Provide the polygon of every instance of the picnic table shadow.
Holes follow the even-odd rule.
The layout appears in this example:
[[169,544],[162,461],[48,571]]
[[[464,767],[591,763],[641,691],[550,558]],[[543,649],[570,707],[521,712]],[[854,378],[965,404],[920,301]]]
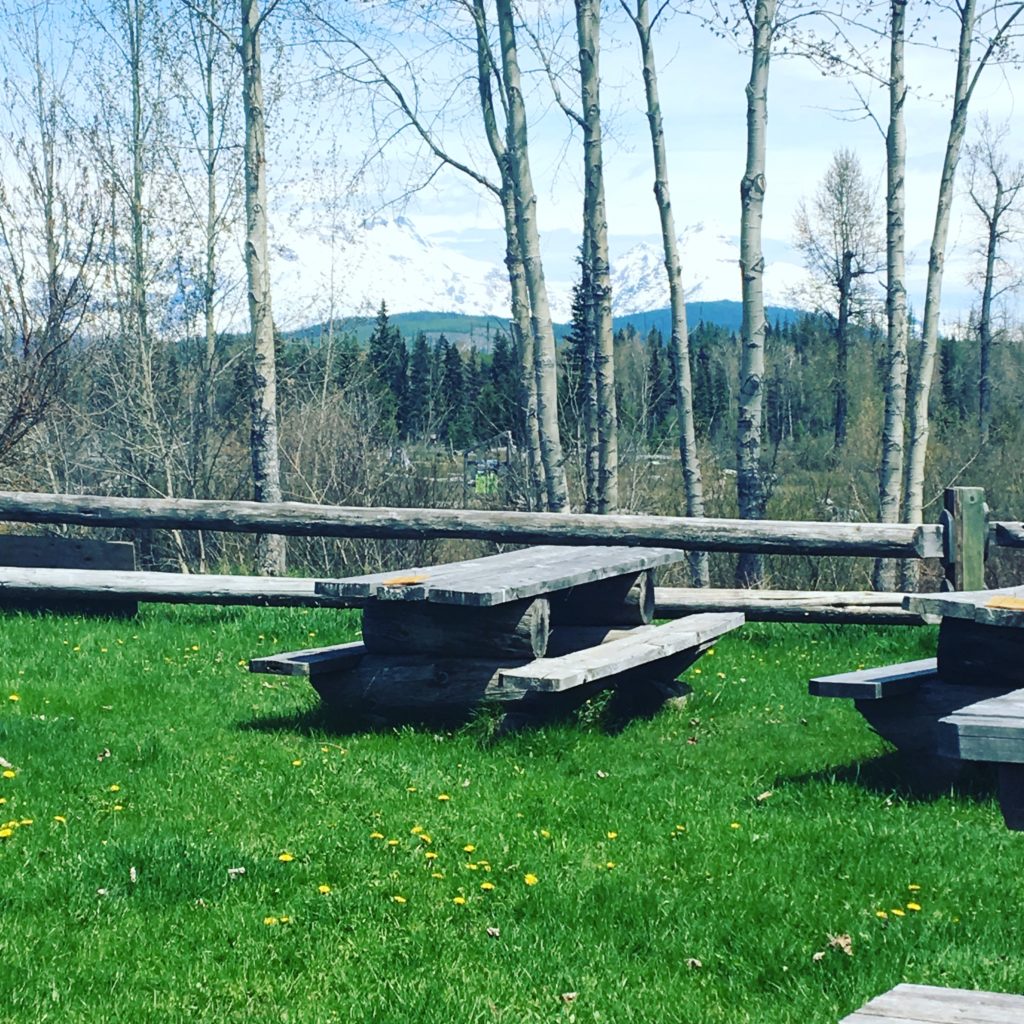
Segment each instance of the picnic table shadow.
[[996,773],[993,766],[985,763],[959,761],[947,758],[914,756],[895,750],[874,757],[852,761],[842,765],[834,765],[808,772],[779,777],[779,782],[802,784],[817,782],[854,786],[882,796],[893,796],[910,803],[930,803],[951,795],[978,804],[997,799]]
[[650,719],[667,708],[681,706],[691,689],[684,684],[677,683],[670,690],[655,686],[643,691],[601,690],[582,700],[576,698],[560,701],[549,694],[533,705],[507,710],[492,704],[455,710],[450,708],[440,713],[381,711],[334,707],[323,701],[285,714],[257,716],[238,723],[239,730],[271,733],[286,732],[309,737],[328,735],[338,737],[390,732],[402,728],[435,733],[438,729],[474,731],[484,738],[498,740],[517,732],[552,724],[576,721],[588,727],[595,726],[610,735],[618,735],[633,723]]

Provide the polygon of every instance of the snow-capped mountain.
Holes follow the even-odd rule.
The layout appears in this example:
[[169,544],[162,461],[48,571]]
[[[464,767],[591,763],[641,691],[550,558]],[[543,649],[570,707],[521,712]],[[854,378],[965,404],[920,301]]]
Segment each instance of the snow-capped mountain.
[[[376,217],[344,230],[315,223],[286,226],[272,236],[271,268],[275,319],[282,329],[292,329],[333,316],[373,314],[383,299],[391,312],[433,311],[508,317],[510,304],[508,282],[500,248],[492,261],[473,258],[422,236],[408,217]],[[707,301],[740,299],[739,246],[722,231],[697,223],[681,235],[684,285],[689,298]],[[639,243],[620,255],[612,254],[614,314],[626,315],[669,306],[669,295],[661,248],[658,244]],[[791,305],[793,288],[804,272],[792,264],[770,262],[765,277],[766,302]],[[572,281],[558,279],[548,271],[548,289],[554,319],[564,322],[570,318]]]

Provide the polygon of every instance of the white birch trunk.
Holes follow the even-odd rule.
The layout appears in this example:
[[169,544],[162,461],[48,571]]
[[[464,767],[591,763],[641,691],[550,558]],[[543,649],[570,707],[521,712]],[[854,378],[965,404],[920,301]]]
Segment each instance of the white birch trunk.
[[[672,317],[671,350],[676,366],[675,402],[678,422],[679,446],[687,517],[703,517],[705,513],[701,467],[696,440],[687,317],[680,256],[670,196],[668,162],[658,90],[657,70],[652,40],[648,0],[637,0],[635,17],[631,14],[640,42],[648,119],[651,137],[655,175],[654,192],[659,212]],[[690,568],[695,587],[710,586],[709,563],[707,552],[696,552],[691,555]]]
[[[763,290],[762,218],[766,183],[767,92],[776,0],[757,0],[754,13],[751,73],[746,89],[747,109],[746,167],[741,183],[741,220],[740,257],[742,293],[742,315],[739,402],[737,429],[737,491],[739,516],[744,519],[763,519],[767,499],[761,467],[761,431],[766,323]],[[737,581],[741,586],[752,587],[761,584],[763,575],[763,558],[755,553],[740,556],[737,568]]]
[[502,55],[503,81],[508,116],[507,145],[514,188],[517,228],[531,310],[531,325],[535,348],[538,418],[542,458],[546,479],[548,504],[550,511],[564,511],[568,506],[564,462],[557,415],[557,378],[554,335],[541,257],[536,211],[537,200],[533,185],[528,153],[527,121],[523,99],[511,0],[497,0],[496,6]]
[[[904,109],[907,90],[904,61],[906,0],[891,0],[889,102],[889,121],[886,138],[887,180],[886,250],[887,256],[886,312],[888,333],[884,415],[879,483],[879,522],[894,523],[899,519],[904,452],[908,335],[907,298],[905,278],[905,192],[906,136]],[[874,566],[873,585],[876,590],[891,591],[896,587],[895,564],[879,559]]]
[[584,217],[589,245],[583,256],[590,272],[584,278],[588,285],[587,304],[592,317],[594,341],[594,372],[597,396],[597,433],[598,439],[597,512],[603,514],[616,512],[618,503],[618,485],[617,422],[607,216],[603,172],[602,135],[600,113],[600,0],[576,0],[577,31],[578,35],[584,134],[584,178],[585,184]]
[[[250,437],[255,499],[262,502],[281,501],[281,494],[276,397],[276,360],[268,259],[269,255],[267,213],[266,148],[260,48],[261,27],[258,0],[241,0],[242,28],[243,103],[245,122],[245,177],[246,235],[245,252],[250,320],[253,343],[253,386],[251,398],[251,432]],[[285,546],[283,536],[266,534],[258,537],[257,570],[262,575],[279,575],[285,572]]]

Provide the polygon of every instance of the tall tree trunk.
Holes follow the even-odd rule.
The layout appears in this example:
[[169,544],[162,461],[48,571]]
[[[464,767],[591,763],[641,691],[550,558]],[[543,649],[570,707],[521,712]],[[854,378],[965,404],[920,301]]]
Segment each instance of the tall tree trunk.
[[516,223],[531,310],[531,325],[535,348],[535,363],[538,386],[538,421],[549,508],[552,512],[566,510],[568,506],[563,452],[560,440],[557,410],[557,375],[554,334],[542,264],[536,212],[537,201],[529,163],[527,122],[522,92],[511,0],[497,0],[496,7],[502,54],[503,84],[507,106],[507,147],[515,197]]
[[[905,186],[906,140],[904,108],[907,91],[904,60],[906,0],[891,0],[890,31],[889,120],[886,139],[887,171],[887,207],[886,230],[887,272],[886,301],[887,325],[887,350],[884,415],[879,483],[879,521],[894,524],[899,518],[904,451],[908,338],[907,299],[905,277]],[[873,583],[876,590],[891,591],[896,586],[895,562],[879,559],[874,566]]]
[[486,137],[499,171],[501,182],[499,196],[504,217],[506,244],[505,264],[510,281],[513,342],[519,358],[524,425],[527,448],[529,505],[530,510],[547,511],[547,488],[538,419],[538,398],[533,331],[530,318],[530,299],[525,277],[516,214],[515,192],[508,149],[499,130],[491,85],[492,75],[500,77],[491,51],[484,0],[473,0],[472,12],[476,31],[478,90]]
[[998,217],[1003,208],[1003,184],[997,178],[993,214],[989,220],[986,244],[986,261],[979,321],[979,410],[978,415],[979,441],[983,445],[988,443],[991,425],[992,386],[991,377],[992,329],[992,308],[996,261],[999,238]]
[[[669,287],[672,323],[670,349],[676,367],[674,397],[678,423],[678,438],[687,516],[703,517],[705,513],[701,467],[697,448],[686,306],[679,249],[670,195],[667,151],[660,106],[656,63],[652,39],[648,0],[637,0],[635,17],[630,13],[640,41],[648,120],[652,145],[655,176],[654,192],[659,212],[666,270]],[[692,552],[689,561],[694,586],[706,587],[710,585],[709,560],[707,552]]]
[[[739,516],[745,519],[763,519],[767,497],[761,465],[761,431],[766,325],[763,289],[762,223],[766,181],[767,92],[776,0],[757,0],[754,15],[751,73],[746,89],[747,115],[746,164],[741,184],[741,215],[740,260],[742,279],[742,315],[739,404],[737,430],[737,490]],[[759,554],[744,554],[739,557],[736,576],[738,585],[746,587],[758,586],[763,580],[763,557]]]
[[[245,124],[245,197],[247,233],[245,247],[249,310],[253,347],[253,382],[251,400],[251,430],[250,439],[255,499],[266,502],[281,501],[276,390],[276,355],[271,303],[267,214],[266,148],[260,43],[261,23],[258,0],[241,0],[242,30],[243,103]],[[260,574],[279,575],[285,572],[285,545],[283,536],[262,534],[258,539],[257,570]]]
[[848,395],[849,328],[852,284],[853,280],[852,269],[853,253],[848,251],[842,254],[842,260],[839,284],[839,304],[836,337],[837,341],[834,428],[834,448],[837,456],[845,446],[847,433]]
[[576,0],[584,137],[584,220],[588,244],[585,248],[584,261],[587,265],[584,278],[588,286],[586,300],[593,327],[594,353],[594,374],[597,396],[598,476],[597,485],[597,511],[602,514],[614,513],[618,507],[617,424],[610,272],[608,252],[608,232],[603,170],[602,136],[600,110],[600,0]]

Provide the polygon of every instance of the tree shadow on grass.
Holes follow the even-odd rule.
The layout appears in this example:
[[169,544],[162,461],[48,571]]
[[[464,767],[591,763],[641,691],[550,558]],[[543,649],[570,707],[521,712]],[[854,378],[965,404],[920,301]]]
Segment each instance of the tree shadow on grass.
[[992,764],[958,761],[933,755],[909,754],[893,751],[873,758],[786,777],[781,781],[798,783],[819,782],[854,786],[884,796],[893,796],[907,802],[928,803],[951,795],[977,804],[995,799],[997,794],[996,773]]

